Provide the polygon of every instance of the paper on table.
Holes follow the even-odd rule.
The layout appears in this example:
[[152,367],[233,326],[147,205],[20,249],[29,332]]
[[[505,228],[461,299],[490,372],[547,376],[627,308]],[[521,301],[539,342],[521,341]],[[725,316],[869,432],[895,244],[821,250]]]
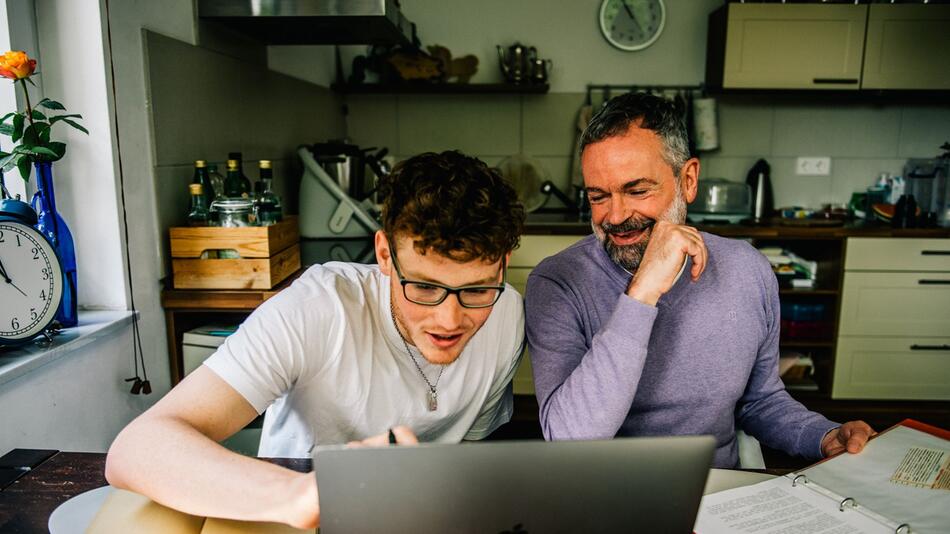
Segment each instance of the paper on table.
[[800,472],[806,475],[808,480],[835,492],[852,498],[865,507],[897,523],[909,523],[913,532],[926,533],[945,533],[950,522],[950,491],[926,489],[891,483],[890,479],[912,447],[940,450],[947,450],[949,442],[939,437],[904,426],[898,426],[883,433],[869,442],[866,448],[859,454],[843,454],[829,461],[822,462]]
[[742,533],[770,534],[807,533],[823,534],[893,533],[893,529],[849,508],[839,511],[837,502],[802,485],[793,486],[788,478],[780,477],[761,483],[704,496],[701,502],[700,510],[694,530],[697,534]]

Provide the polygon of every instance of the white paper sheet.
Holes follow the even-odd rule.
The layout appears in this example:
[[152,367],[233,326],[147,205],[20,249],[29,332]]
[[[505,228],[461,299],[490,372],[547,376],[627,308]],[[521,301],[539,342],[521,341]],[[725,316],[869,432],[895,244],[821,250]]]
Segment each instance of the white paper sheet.
[[699,534],[742,533],[769,534],[878,534],[893,534],[893,528],[888,527],[855,510],[848,508],[843,512],[839,511],[837,502],[807,487],[800,485],[793,487],[789,478],[778,478],[750,486],[733,489],[703,497],[694,531]]
[[896,427],[870,441],[864,450],[857,455],[844,454],[800,472],[813,482],[838,494],[854,498],[857,502],[896,523],[908,523],[915,534],[937,533],[944,534],[950,531],[950,490],[920,488],[892,483],[890,479],[912,446],[937,450],[950,450],[950,442],[929,434],[906,427]]

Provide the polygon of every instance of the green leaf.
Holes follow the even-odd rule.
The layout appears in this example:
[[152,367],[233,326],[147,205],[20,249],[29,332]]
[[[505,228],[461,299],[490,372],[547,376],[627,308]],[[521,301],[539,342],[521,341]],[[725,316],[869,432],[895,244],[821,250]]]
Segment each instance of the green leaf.
[[54,158],[58,159],[58,154],[49,148],[41,146],[35,146],[32,150],[35,155],[42,156],[47,159]]
[[66,149],[66,144],[62,142],[50,142],[47,147],[57,155],[53,161],[60,159],[65,155]]
[[13,119],[13,131],[11,137],[12,142],[16,143],[23,135],[24,131],[24,116],[21,114],[16,114]]
[[81,131],[87,134],[88,135],[89,133],[87,129],[76,122],[70,119],[63,119],[63,123],[64,122]]
[[32,118],[35,120],[46,120],[47,118],[45,114],[36,109],[32,109]]
[[9,124],[0,124],[0,134],[6,135],[8,136],[12,136],[13,132],[13,126]]
[[43,122],[36,122],[26,127],[25,131],[23,133],[23,145],[32,146],[44,144],[41,140],[41,135],[44,130],[47,131],[50,129],[50,125]]
[[10,112],[3,116],[1,120],[0,118],[0,123],[5,123],[7,119],[11,117],[12,116],[16,115],[16,112]]
[[10,170],[14,164],[14,160],[20,155],[17,153],[11,153],[0,159],[0,168],[5,172]]
[[31,167],[31,161],[29,157],[25,156],[20,156],[20,158],[16,164],[21,175],[25,181],[29,181],[32,168]]
[[53,160],[59,159],[66,155],[66,143],[61,143],[58,141],[54,141],[46,146],[56,154],[56,159]]
[[47,98],[43,98],[36,106],[41,106],[51,110],[60,110],[65,111],[66,109],[62,104],[56,101]]
[[64,120],[68,118],[82,118],[81,114],[68,114],[64,115],[58,115],[49,117],[50,124],[54,124],[60,120]]

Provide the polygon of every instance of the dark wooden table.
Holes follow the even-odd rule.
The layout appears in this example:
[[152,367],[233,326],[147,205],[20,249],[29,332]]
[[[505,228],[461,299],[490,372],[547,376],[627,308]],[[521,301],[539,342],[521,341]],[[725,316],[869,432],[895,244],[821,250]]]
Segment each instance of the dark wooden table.
[[[107,485],[104,475],[105,453],[58,452],[12,484],[0,491],[0,533],[48,533],[48,521],[51,514],[60,504],[77,495]],[[271,462],[302,472],[311,470],[311,459],[264,459]]]
[[[107,485],[104,475],[105,453],[58,452],[12,484],[0,491],[0,533],[31,533],[48,532],[48,521],[51,514],[60,504],[77,495]],[[311,459],[264,458],[264,460],[301,472],[311,471]],[[748,470],[779,476],[789,473],[788,469]]]

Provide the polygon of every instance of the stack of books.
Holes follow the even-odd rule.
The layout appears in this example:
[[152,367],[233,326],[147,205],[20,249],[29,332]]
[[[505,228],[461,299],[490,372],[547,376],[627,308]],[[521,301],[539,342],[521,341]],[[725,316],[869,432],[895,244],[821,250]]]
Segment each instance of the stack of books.
[[770,262],[781,287],[813,289],[816,283],[818,265],[816,261],[809,261],[789,250],[776,247],[764,247],[758,249]]

